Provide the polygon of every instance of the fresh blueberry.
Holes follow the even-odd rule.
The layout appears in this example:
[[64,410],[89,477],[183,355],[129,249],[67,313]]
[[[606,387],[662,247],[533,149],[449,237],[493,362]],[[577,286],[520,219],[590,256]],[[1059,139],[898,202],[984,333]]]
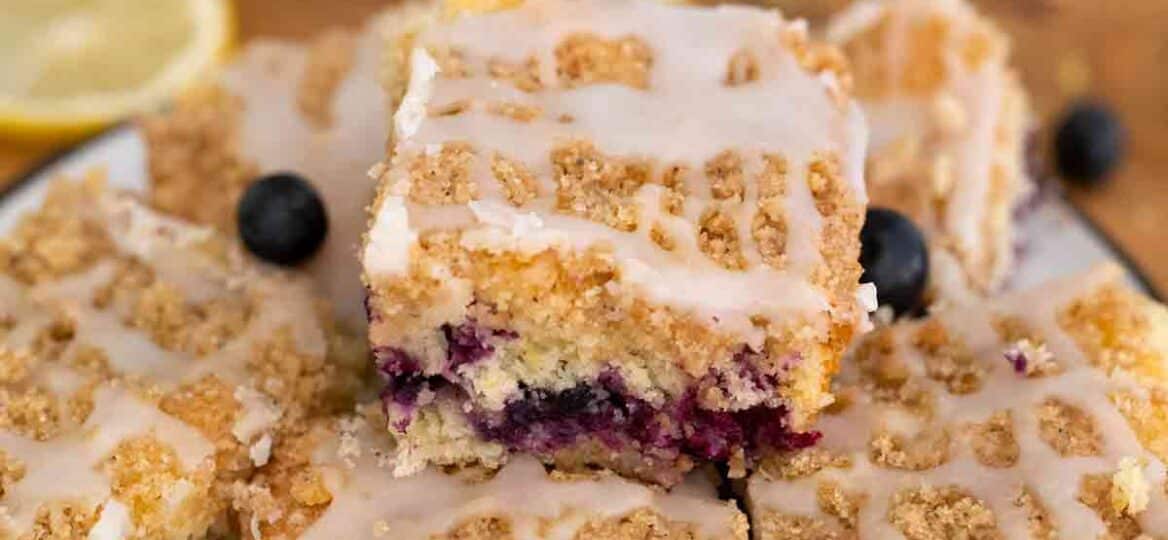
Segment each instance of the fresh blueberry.
[[292,173],[279,173],[262,177],[253,182],[244,193],[237,208],[238,226],[243,242],[254,255],[273,263],[290,266],[297,264],[311,257],[321,246],[327,234],[328,222],[326,211],[318,194],[306,180]]
[[870,208],[867,212],[866,221],[861,233],[862,248],[860,262],[864,270],[860,281],[875,283],[879,304],[890,306],[896,315],[911,313],[920,307],[928,278],[929,268],[928,254],[923,235],[909,219],[892,210],[881,208]]
[[1123,127],[1117,117],[1107,106],[1097,103],[1086,101],[1074,105],[1062,120],[1055,137],[1055,158],[1059,172],[1066,179],[1087,186],[1099,184],[1114,170],[1123,157],[1126,137]]

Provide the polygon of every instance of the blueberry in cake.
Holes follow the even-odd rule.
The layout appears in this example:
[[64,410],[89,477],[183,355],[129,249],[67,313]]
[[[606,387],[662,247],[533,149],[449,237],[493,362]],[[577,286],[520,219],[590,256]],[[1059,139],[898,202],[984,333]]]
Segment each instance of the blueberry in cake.
[[533,457],[518,457],[498,472],[476,467],[453,470],[429,469],[410,477],[396,478],[392,473],[393,447],[383,428],[385,421],[380,403],[374,402],[358,408],[356,414],[324,416],[314,420],[301,436],[285,440],[273,450],[273,460],[238,493],[234,504],[240,511],[240,529],[245,539],[300,538],[304,539],[375,538],[474,540],[510,540],[516,538],[571,538],[595,540],[746,540],[747,521],[731,501],[718,500],[710,477],[699,471],[669,492],[604,473],[572,474],[548,472]]
[[853,69],[855,97],[862,103],[871,133],[866,180],[872,205],[894,209],[913,219],[925,233],[930,244],[932,296],[940,298],[969,299],[996,291],[1013,268],[1016,212],[1033,188],[1026,172],[1026,142],[1032,124],[1026,96],[1008,63],[1009,39],[963,0],[883,0],[857,3],[830,21],[828,38],[842,47]]
[[283,265],[294,265],[308,259],[319,249],[327,234],[328,226],[328,216],[319,196],[311,184],[293,173],[277,173],[257,179],[248,186],[240,200],[237,210],[237,222],[241,239],[250,252],[267,261]]
[[876,285],[878,305],[892,309],[894,315],[912,314],[922,309],[929,268],[928,250],[922,234],[910,220],[896,211],[884,208],[868,208],[861,234],[861,250],[860,261],[864,271],[861,277],[862,282]]
[[82,182],[53,184],[42,209],[24,217],[8,237],[0,239],[0,538],[202,538],[223,530],[233,488],[270,459],[272,446],[300,431],[306,419],[351,407],[349,395],[357,389],[366,356],[344,353],[364,349],[345,342],[319,305],[306,278],[249,263],[240,248],[210,230],[157,213],[127,195],[106,190],[96,175]]
[[1122,126],[1115,114],[1110,108],[1100,103],[1086,101],[1075,104],[1067,111],[1055,134],[1054,143],[1055,160],[1060,174],[1068,180],[1088,186],[1101,184],[1118,165],[1124,154],[1126,135]]
[[808,41],[804,24],[785,22],[776,12],[746,7],[675,7],[652,2],[540,0],[516,8],[441,21],[394,43],[397,58],[409,58],[407,82],[394,118],[393,151],[377,172],[381,181],[363,253],[372,346],[382,377],[390,430],[397,435],[396,473],[413,474],[428,463],[500,465],[511,452],[524,452],[567,469],[596,465],[669,485],[700,460],[731,462],[739,473],[758,447],[798,448],[815,442],[810,422],[831,399],[827,383],[845,346],[865,323],[872,290],[859,286],[859,236],[866,201],[861,177],[866,133],[837,50]]
[[910,540],[950,538],[1168,538],[1168,309],[1126,288],[1119,267],[1107,267],[977,304],[948,306],[929,318],[881,328],[863,338],[845,364],[836,385],[840,401],[821,417],[822,442],[815,449],[769,455],[747,485],[748,502],[756,539],[821,538],[906,538]]

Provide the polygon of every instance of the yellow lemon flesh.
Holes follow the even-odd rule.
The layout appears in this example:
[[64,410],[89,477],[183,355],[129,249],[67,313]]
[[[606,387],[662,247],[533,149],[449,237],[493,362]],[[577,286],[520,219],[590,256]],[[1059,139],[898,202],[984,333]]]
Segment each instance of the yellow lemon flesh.
[[0,139],[53,140],[79,137],[139,111],[152,109],[217,66],[229,48],[234,30],[233,13],[227,0],[0,0],[0,71]]

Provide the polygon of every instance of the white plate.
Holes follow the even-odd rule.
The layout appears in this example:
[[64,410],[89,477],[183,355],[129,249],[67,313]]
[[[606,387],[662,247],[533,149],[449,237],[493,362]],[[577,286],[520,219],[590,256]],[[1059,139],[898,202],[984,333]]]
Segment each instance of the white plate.
[[[1020,267],[1011,280],[1011,288],[1031,286],[1054,277],[1081,271],[1108,260],[1117,260],[1126,267],[1133,285],[1150,294],[1157,296],[1127,258],[1061,197],[1048,198],[1024,220],[1020,237],[1028,239],[1020,257]],[[26,211],[37,207],[51,179],[62,176],[79,177],[94,167],[105,167],[111,186],[134,191],[143,191],[147,184],[144,146],[136,127],[123,126],[111,130],[51,160],[28,175],[8,192],[0,193],[0,235],[5,234]]]

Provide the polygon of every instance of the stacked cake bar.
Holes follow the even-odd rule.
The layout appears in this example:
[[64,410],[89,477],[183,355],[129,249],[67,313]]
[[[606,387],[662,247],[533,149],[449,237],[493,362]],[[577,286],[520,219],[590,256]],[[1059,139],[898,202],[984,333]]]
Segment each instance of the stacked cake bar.
[[127,196],[105,190],[97,177],[78,183],[54,184],[42,209],[23,218],[13,233],[0,241],[0,538],[202,538],[223,526],[233,484],[246,479],[270,459],[272,449],[310,417],[349,407],[347,396],[355,390],[364,355],[345,357],[342,351],[361,349],[343,343],[304,280],[245,263],[241,251],[212,231],[157,214]]
[[927,236],[930,245],[933,295],[949,299],[983,296],[998,289],[1011,270],[1017,241],[1014,226],[1015,211],[1032,188],[1024,166],[1030,119],[1026,97],[1014,73],[1008,68],[1008,39],[963,0],[886,0],[858,3],[832,19],[828,34],[844,50],[853,69],[855,94],[862,104],[871,132],[866,181],[872,205],[895,209],[912,218]]
[[247,539],[294,538],[314,539],[367,538],[500,540],[518,538],[571,538],[601,540],[624,540],[648,538],[703,540],[746,540],[748,523],[732,502],[718,500],[711,478],[697,473],[669,492],[604,473],[570,474],[549,472],[531,457],[520,457],[498,472],[473,467],[449,471],[433,468],[407,478],[392,477],[393,446],[385,435],[380,403],[371,403],[356,414],[321,417],[299,437],[286,440],[273,450],[273,460],[235,501],[241,512],[241,529]]
[[930,318],[886,327],[865,337],[848,360],[837,384],[840,401],[820,421],[824,441],[813,450],[774,454],[749,481],[747,493],[757,539],[822,538],[1164,538],[1168,533],[1168,336],[1168,309],[1125,288],[1119,268],[1109,267],[975,305],[954,306]]
[[837,51],[809,42],[803,24],[785,22],[775,12],[746,7],[692,8],[645,2],[546,0],[498,12],[447,19],[395,43],[409,60],[407,84],[393,119],[393,147],[384,165],[363,254],[372,347],[384,382],[389,425],[400,440],[395,463],[403,475],[431,464],[502,464],[510,452],[525,452],[568,469],[596,465],[670,485],[699,460],[731,461],[739,471],[759,447],[799,448],[816,441],[808,429],[817,412],[831,400],[827,384],[846,345],[863,327],[872,290],[859,284],[858,236],[866,200],[862,178],[866,134]]

